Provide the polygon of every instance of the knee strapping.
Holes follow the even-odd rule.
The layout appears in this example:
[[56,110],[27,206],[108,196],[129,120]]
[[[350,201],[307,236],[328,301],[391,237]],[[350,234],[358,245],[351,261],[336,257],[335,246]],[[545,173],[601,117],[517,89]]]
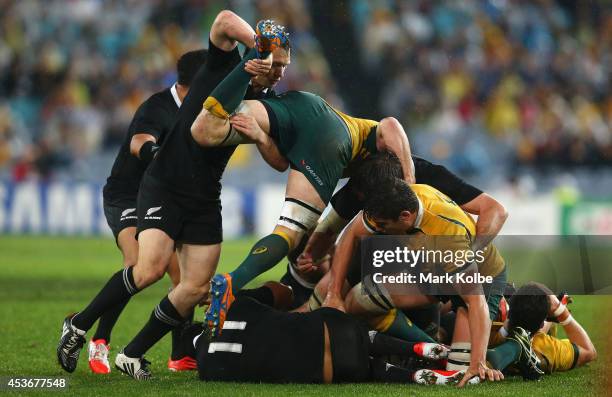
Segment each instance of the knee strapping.
[[277,225],[285,227],[298,233],[298,235],[294,240],[289,242],[291,247],[298,243],[305,233],[310,232],[316,225],[321,213],[317,208],[309,204],[299,200],[291,198],[286,198]]
[[324,300],[324,297],[322,297],[317,289],[315,288],[308,301],[308,306],[310,311],[313,311],[321,307]]
[[253,143],[249,139],[242,135],[230,124],[229,126],[229,130],[226,136],[223,140],[218,146],[232,146],[242,144]]
[[384,286],[376,283],[368,276],[365,280],[354,287],[355,291],[354,297],[357,303],[367,311],[373,314],[385,314],[395,308],[390,295]]

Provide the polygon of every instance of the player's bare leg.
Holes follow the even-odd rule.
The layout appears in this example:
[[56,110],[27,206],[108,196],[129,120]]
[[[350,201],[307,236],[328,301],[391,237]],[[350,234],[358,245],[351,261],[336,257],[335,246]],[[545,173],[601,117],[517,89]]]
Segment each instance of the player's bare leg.
[[169,298],[180,314],[184,316],[189,315],[194,307],[204,300],[210,289],[210,280],[215,272],[218,263],[221,250],[221,244],[207,245],[201,245],[183,244],[179,246],[180,282],[177,287],[170,292]]
[[166,233],[159,229],[146,229],[139,234],[139,252],[137,264],[134,266],[133,275],[135,284],[138,289],[143,289],[162,278],[174,252],[174,241]]
[[261,239],[252,247],[244,261],[231,273],[217,275],[212,279],[211,304],[206,315],[206,320],[213,333],[220,331],[226,312],[233,301],[233,294],[259,275],[273,267],[287,255],[299,242],[302,236],[314,227],[325,205],[310,181],[299,171],[291,170],[289,174],[286,189],[286,200],[278,222],[271,234]]

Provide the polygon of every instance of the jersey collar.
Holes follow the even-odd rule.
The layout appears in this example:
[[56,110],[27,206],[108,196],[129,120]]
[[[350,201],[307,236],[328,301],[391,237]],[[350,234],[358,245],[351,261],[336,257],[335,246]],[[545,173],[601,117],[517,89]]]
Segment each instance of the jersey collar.
[[176,88],[176,84],[177,83],[173,84],[170,90],[174,100],[178,108],[180,108],[182,104],[182,101],[181,101]]
[[414,228],[420,228],[423,218],[424,212],[424,208],[422,203],[420,199],[417,196],[418,205],[419,207],[417,212],[417,216],[415,221]]

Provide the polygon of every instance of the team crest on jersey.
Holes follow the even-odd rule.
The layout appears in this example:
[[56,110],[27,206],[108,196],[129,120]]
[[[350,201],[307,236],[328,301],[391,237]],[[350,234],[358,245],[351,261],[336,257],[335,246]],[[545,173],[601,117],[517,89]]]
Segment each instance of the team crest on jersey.
[[252,251],[252,254],[260,254],[265,252],[269,249],[265,246],[261,246],[256,248]]

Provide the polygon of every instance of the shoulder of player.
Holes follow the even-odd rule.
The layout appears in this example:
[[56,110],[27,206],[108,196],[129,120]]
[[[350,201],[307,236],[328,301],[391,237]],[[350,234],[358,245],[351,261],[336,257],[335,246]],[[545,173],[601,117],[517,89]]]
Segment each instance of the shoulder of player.
[[153,94],[149,99],[150,100],[157,103],[161,106],[167,107],[171,109],[176,109],[180,106],[178,96],[176,99],[172,91],[173,85],[164,89]]
[[426,184],[422,184],[416,183],[415,184],[411,184],[409,185],[418,197],[424,196],[423,197],[439,198],[439,195],[444,196],[446,196],[438,190],[432,186]]
[[147,110],[151,110],[151,111],[171,109],[177,107],[175,100],[171,92],[171,86],[164,89],[153,94],[143,101],[139,107],[139,111]]
[[432,187],[427,185],[411,185],[411,187],[416,186],[414,190],[420,203],[423,208],[419,229],[424,233],[430,235],[462,235],[467,232],[472,235],[474,233],[470,228],[469,219],[465,218],[464,213],[460,208],[446,200],[444,196],[438,191]]

